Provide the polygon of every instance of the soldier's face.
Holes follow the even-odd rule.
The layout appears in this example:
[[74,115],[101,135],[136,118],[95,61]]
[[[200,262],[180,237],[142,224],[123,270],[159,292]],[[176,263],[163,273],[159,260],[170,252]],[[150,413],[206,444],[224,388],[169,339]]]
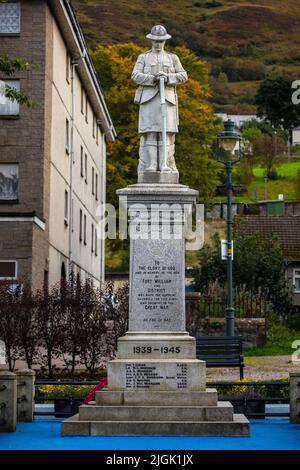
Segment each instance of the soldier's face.
[[158,40],[154,40],[153,42],[152,40],[152,48],[154,52],[161,52],[163,50],[165,43],[165,41],[161,40],[163,41]]

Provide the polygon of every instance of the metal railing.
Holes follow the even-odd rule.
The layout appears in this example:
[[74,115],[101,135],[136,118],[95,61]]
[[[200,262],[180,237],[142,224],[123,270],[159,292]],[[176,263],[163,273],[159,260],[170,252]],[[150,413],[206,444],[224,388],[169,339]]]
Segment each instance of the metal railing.
[[[219,395],[219,401],[230,401],[236,409],[239,407],[239,412],[244,414],[249,418],[282,417],[288,417],[291,415],[286,412],[254,412],[249,410],[249,405],[253,403],[280,403],[285,404],[289,403],[289,398],[285,398],[281,396],[275,396],[247,397],[246,394],[238,397],[233,395]],[[247,387],[263,386],[270,387],[280,387],[289,386],[289,384],[281,381],[241,382],[231,381],[225,382],[216,382],[207,382],[207,388],[218,387],[230,387],[234,386]],[[65,403],[71,407],[77,402],[78,405],[83,402],[84,398],[69,396],[64,397],[60,396],[40,396],[35,398],[35,401],[40,403],[48,401],[55,402],[64,399],[69,401]],[[52,381],[38,380],[34,383],[37,385],[58,385],[94,386],[99,382],[93,381],[86,382],[82,381]],[[66,417],[71,416],[77,412],[73,410],[72,412],[65,412],[61,411],[57,412],[53,411],[35,411],[35,416],[43,416]]]

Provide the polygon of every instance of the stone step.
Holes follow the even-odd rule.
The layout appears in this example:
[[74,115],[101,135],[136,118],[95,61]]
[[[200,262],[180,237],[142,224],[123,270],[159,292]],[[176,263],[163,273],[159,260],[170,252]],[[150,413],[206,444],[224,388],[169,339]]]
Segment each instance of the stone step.
[[250,434],[250,429],[249,422],[244,415],[236,414],[233,417],[233,421],[228,422],[224,421],[212,422],[195,421],[191,422],[171,421],[163,421],[159,422],[149,421],[144,422],[140,421],[108,421],[104,422],[90,421],[79,421],[78,414],[63,421],[61,431],[63,436],[79,435],[82,436],[228,436],[241,436],[248,437]]
[[97,406],[109,405],[147,406],[152,405],[159,406],[163,404],[165,406],[217,406],[218,398],[216,389],[208,388],[204,391],[184,391],[180,390],[174,391],[151,391],[147,390],[119,391],[112,391],[108,389],[104,389],[96,393],[95,401]]
[[142,421],[189,421],[233,421],[233,408],[230,402],[219,402],[217,406],[204,407],[202,406],[130,406],[123,405],[119,406],[98,406],[84,405],[79,407],[79,421]]

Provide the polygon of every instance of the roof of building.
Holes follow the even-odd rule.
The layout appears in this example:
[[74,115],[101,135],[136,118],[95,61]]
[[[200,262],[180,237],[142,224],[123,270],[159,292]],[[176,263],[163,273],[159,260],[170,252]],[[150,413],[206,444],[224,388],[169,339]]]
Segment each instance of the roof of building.
[[287,259],[300,261],[300,216],[260,216],[252,215],[250,216],[234,217],[237,222],[236,229],[240,234],[253,234],[258,233],[265,239],[275,236],[280,240],[284,254]]
[[72,6],[70,0],[47,0],[49,4],[62,33],[66,44],[73,60],[77,62],[77,71],[88,94],[92,106],[97,116],[100,125],[106,137],[107,141],[114,141],[116,134],[105,100],[104,93],[101,87],[99,79],[88,53],[88,49],[81,29]]

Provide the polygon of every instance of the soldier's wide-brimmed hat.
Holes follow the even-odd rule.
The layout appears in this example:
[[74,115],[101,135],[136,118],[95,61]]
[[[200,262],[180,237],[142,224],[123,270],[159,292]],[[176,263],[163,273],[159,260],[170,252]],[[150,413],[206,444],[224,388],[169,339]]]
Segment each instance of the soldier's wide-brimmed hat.
[[160,41],[167,40],[171,38],[171,35],[168,34],[166,29],[164,26],[160,25],[156,25],[154,26],[153,26],[150,33],[146,35],[147,38],[152,40],[156,40]]

